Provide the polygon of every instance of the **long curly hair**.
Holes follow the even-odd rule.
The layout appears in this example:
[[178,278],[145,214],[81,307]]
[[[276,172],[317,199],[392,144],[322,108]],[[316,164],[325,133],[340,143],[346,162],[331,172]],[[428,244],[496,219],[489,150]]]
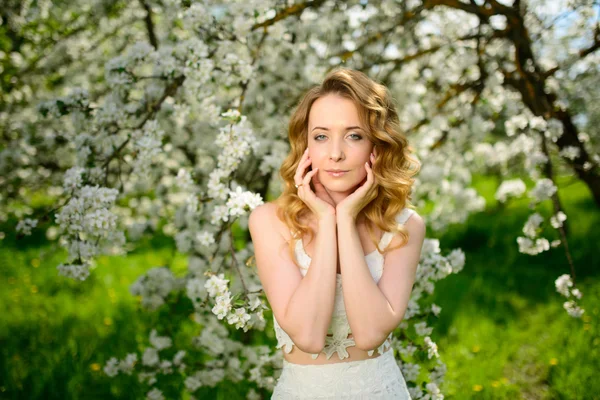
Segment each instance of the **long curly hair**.
[[[357,107],[362,124],[367,128],[367,137],[377,150],[377,158],[373,166],[375,183],[364,199],[360,213],[364,217],[368,233],[376,248],[382,255],[407,243],[409,235],[407,230],[396,222],[395,217],[405,207],[415,209],[411,202],[411,189],[414,182],[413,176],[420,171],[420,162],[411,155],[414,151],[401,129],[397,112],[391,95],[385,86],[374,81],[360,71],[343,68],[338,68],[328,73],[321,84],[310,88],[300,100],[289,121],[288,136],[291,149],[281,166],[279,172],[285,186],[281,195],[274,202],[278,207],[277,217],[286,224],[292,233],[292,239],[288,243],[291,260],[299,267],[294,252],[294,239],[302,238],[307,233],[313,241],[316,232],[309,226],[300,221],[305,216],[309,216],[312,212],[300,198],[295,187],[294,176],[304,152],[308,145],[308,123],[310,110],[314,102],[325,95],[334,94],[352,100]],[[377,225],[382,231],[401,235],[402,243],[394,248],[379,249],[379,239],[374,234],[373,225]],[[315,190],[311,181],[311,190]]]

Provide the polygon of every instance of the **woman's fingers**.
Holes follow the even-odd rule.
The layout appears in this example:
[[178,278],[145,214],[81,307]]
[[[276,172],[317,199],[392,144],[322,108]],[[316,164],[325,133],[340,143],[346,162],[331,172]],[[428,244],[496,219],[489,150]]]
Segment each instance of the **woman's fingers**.
[[306,169],[310,164],[312,162],[310,158],[308,158],[308,152],[305,152],[305,153],[301,159],[299,164],[294,178],[296,183],[297,182],[302,182],[304,178],[304,172]]
[[314,183],[315,187],[319,186],[323,186],[322,185],[318,176],[318,175],[319,174],[315,175],[313,183]]
[[308,188],[312,193],[312,191],[310,188],[310,184],[312,177],[318,170],[318,168],[315,168],[307,173],[304,177],[303,182],[305,188]]
[[367,181],[370,187],[372,185],[374,180],[374,176],[372,168],[372,167],[367,161],[366,165],[367,173]]
[[[294,178],[296,185],[302,183],[302,185],[298,187],[297,193],[299,198],[307,204],[312,211],[320,215],[326,212],[331,212],[331,209],[335,210],[331,202],[325,201],[319,197],[315,192],[321,192],[325,192],[324,188],[318,178],[318,168],[315,168],[309,171],[305,174],[306,169],[311,165],[312,161],[308,155],[308,148],[303,155],[298,165]],[[311,181],[313,181],[315,187],[315,191],[314,193],[310,185]],[[325,210],[328,206],[330,210]]]
[[303,178],[302,182],[302,186],[300,188],[304,191],[302,191],[304,198],[309,197],[311,202],[314,198],[315,196],[310,186],[310,184],[312,177],[315,173],[317,169],[307,172],[306,174]]

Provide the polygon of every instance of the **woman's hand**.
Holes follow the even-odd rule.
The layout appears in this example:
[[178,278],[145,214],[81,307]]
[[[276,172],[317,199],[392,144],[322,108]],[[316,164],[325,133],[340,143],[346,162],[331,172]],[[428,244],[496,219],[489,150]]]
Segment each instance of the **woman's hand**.
[[336,206],[336,217],[348,217],[355,221],[360,211],[358,208],[363,199],[372,187],[374,183],[374,177],[371,165],[374,163],[375,157],[371,152],[370,161],[365,163],[365,168],[367,172],[367,175],[365,179],[361,184],[353,193],[348,196]]
[[330,204],[331,204],[335,209],[336,205],[334,201],[329,194],[322,183],[320,182],[318,174],[314,174],[313,184],[315,189],[315,193],[317,197]]
[[[318,172],[318,168],[310,171],[304,175],[305,170],[312,162],[308,155],[308,150],[307,148],[301,159],[294,177],[295,184],[298,185],[298,195],[300,198],[318,218],[321,218],[328,215],[336,215],[336,209],[333,202],[327,193],[327,195],[331,201],[330,203],[325,197],[325,201],[312,191],[310,184],[312,177]],[[323,192],[326,192],[324,188],[320,183],[315,184],[315,189],[320,196],[323,196]],[[318,178],[316,180],[318,183]]]

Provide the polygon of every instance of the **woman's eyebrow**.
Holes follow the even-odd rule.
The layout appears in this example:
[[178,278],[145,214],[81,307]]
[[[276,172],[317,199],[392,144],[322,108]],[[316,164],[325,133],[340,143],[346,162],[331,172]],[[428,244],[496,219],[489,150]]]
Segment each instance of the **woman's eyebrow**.
[[[347,130],[358,129],[362,130],[362,128],[358,126],[353,126],[345,128]],[[317,129],[321,129],[327,131],[329,131],[329,129],[325,127],[314,127],[312,131],[316,130]]]

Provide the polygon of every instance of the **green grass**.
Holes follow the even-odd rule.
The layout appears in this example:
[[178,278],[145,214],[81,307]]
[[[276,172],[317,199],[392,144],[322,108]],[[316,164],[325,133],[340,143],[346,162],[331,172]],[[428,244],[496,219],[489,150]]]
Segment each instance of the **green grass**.
[[[474,184],[489,202],[486,211],[471,216],[466,224],[455,226],[439,237],[443,251],[459,247],[467,254],[464,271],[438,282],[433,301],[443,308],[432,335],[449,370],[442,390],[448,399],[600,399],[600,383],[594,379],[600,369],[599,336],[600,281],[598,277],[598,255],[600,213],[585,187],[578,182],[559,192],[568,218],[569,244],[577,271],[577,282],[583,293],[582,305],[586,311],[582,319],[571,319],[562,308],[563,298],[554,289],[554,279],[570,270],[563,248],[559,247],[537,256],[519,254],[516,239],[529,213],[527,200],[514,201],[502,208],[493,201],[494,182],[492,178],[480,179]],[[110,356],[122,358],[129,352],[141,353],[148,343],[148,336],[152,327],[167,328],[165,322],[170,316],[168,307],[156,313],[140,311],[137,299],[130,295],[129,286],[147,269],[171,262],[175,273],[183,273],[186,258],[177,255],[173,261],[168,239],[160,237],[147,241],[126,257],[101,257],[88,280],[80,283],[58,276],[55,266],[64,261],[64,251],[49,255],[47,241],[38,233],[16,242],[9,225],[0,228],[7,236],[0,243],[0,305],[4,311],[0,328],[0,399],[67,399],[142,398],[147,389],[139,384],[134,376],[106,377],[101,369]],[[182,320],[174,342],[184,349],[198,330],[191,322]],[[215,391],[203,392],[205,398],[241,398],[239,385],[222,385]],[[264,333],[252,333],[252,343],[267,341]],[[545,237],[557,238],[555,230],[545,231]],[[544,212],[550,214],[550,204],[546,201]],[[233,336],[240,337],[240,331],[231,330]]]
[[[563,298],[555,290],[554,281],[559,275],[570,272],[564,249],[560,247],[536,256],[520,255],[516,241],[522,226],[530,212],[527,201],[516,201],[501,209],[491,209],[470,217],[467,224],[455,227],[439,238],[445,248],[461,247],[466,253],[466,265],[462,272],[438,283],[433,301],[443,308],[434,331],[442,360],[447,363],[448,371],[446,382],[442,389],[448,398],[467,399],[600,399],[600,382],[595,378],[600,369],[598,320],[600,299],[600,284],[598,280],[597,245],[600,241],[600,230],[594,229],[600,222],[600,214],[584,186],[577,184],[560,193],[562,203],[569,220],[569,243],[577,273],[577,282],[583,293],[581,304],[586,311],[582,319],[572,319],[562,308]],[[545,231],[545,237],[559,238],[551,228]],[[545,215],[550,215],[550,204],[546,204]],[[480,182],[483,187],[489,182]]]
[[0,372],[1,378],[0,398],[56,399],[61,398],[110,398],[129,397],[122,391],[128,382],[133,390],[129,393],[139,398],[141,394],[134,380],[124,378],[111,379],[105,376],[101,369],[110,356],[124,354],[138,348],[138,344],[145,340],[145,325],[149,323],[150,317],[137,311],[136,301],[128,292],[128,285],[149,266],[147,257],[134,256],[124,260],[112,259],[108,264],[105,258],[100,260],[98,267],[85,282],[77,283],[57,275],[56,265],[64,260],[62,252],[46,257],[39,253],[49,248],[24,247],[18,248],[4,248],[0,254],[3,279],[0,285],[0,303],[5,311],[0,336],[2,341],[0,361]]

